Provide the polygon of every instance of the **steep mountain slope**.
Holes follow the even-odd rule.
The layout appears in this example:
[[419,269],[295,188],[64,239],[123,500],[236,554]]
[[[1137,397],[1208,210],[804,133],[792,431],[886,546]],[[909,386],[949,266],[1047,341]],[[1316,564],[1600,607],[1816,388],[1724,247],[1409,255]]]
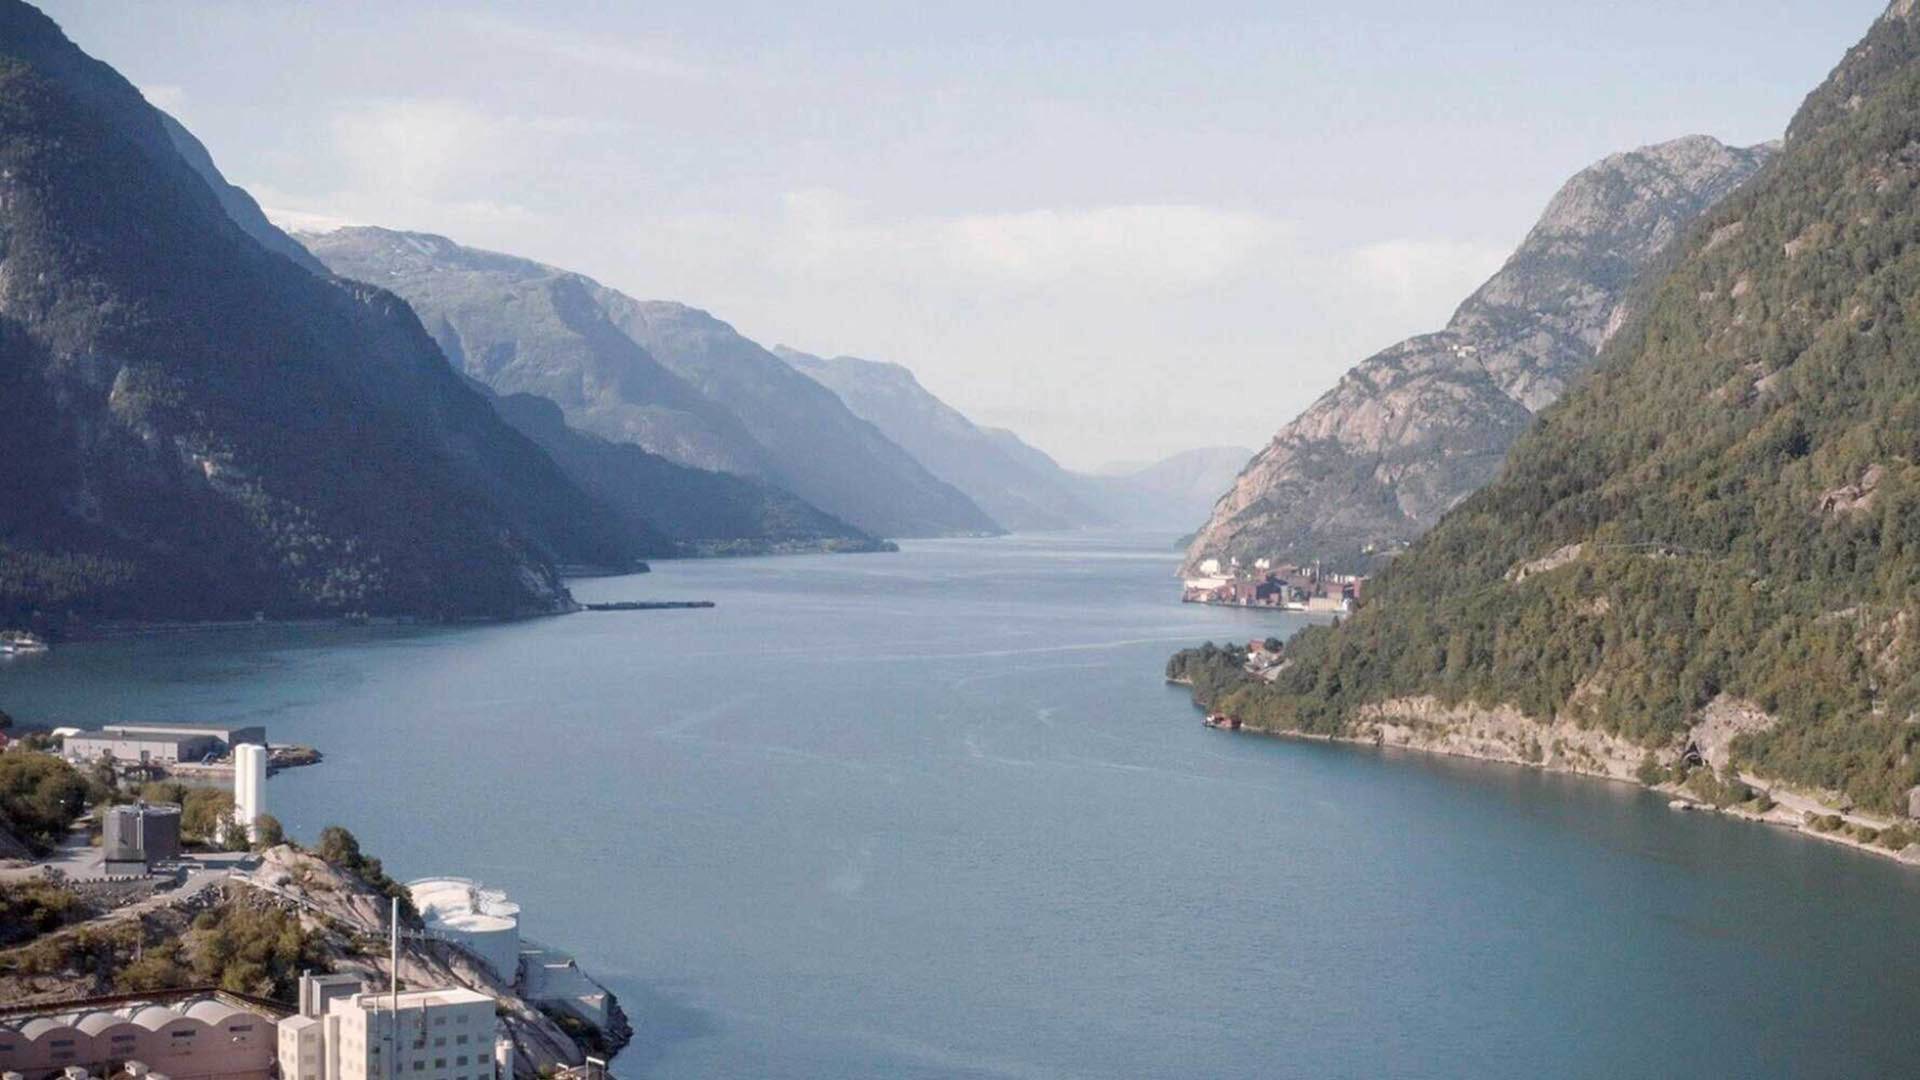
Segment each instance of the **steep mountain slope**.
[[625,518],[636,529],[658,529],[674,539],[677,550],[690,555],[749,554],[808,551],[849,552],[891,550],[893,545],[874,539],[765,481],[678,465],[635,445],[610,440],[569,427],[558,404],[528,393],[495,398],[495,408],[506,421],[545,450],[577,484]]
[[939,481],[826,390],[712,317],[677,304],[639,302],[580,275],[510,256],[460,246],[443,237],[367,228],[301,236],[312,252],[338,274],[394,289],[415,306],[457,365],[501,394],[530,393],[558,402],[571,425],[619,442],[632,442],[678,462],[767,479],[868,534],[910,536],[998,531],[994,522],[956,490]]
[[300,244],[271,224],[252,196],[243,189],[227,181],[200,140],[170,114],[156,108],[155,112],[175,151],[208,185],[228,217],[261,246],[290,260],[316,274],[326,275],[326,268]]
[[7,433],[7,467],[0,471],[0,613],[14,619],[31,610],[156,617],[348,611],[491,617],[553,610],[569,603],[551,562],[627,563],[647,545],[578,489],[452,372],[405,305],[382,291],[323,279],[261,246],[232,221],[213,190],[177,152],[161,118],[122,77],[79,51],[39,11],[11,0],[0,4],[0,430]]
[[1026,531],[1072,529],[1102,523],[1105,518],[1075,490],[1077,480],[1043,454],[1020,443],[1023,452],[1011,452],[1005,441],[1011,433],[990,434],[928,391],[906,367],[845,356],[828,359],[777,345],[772,352],[797,370],[834,391],[857,416],[874,424],[885,436],[911,454],[933,474],[962,491],[1004,527]]
[[1693,228],[1671,272],[1654,288],[1644,314],[1617,335],[1596,369],[1516,444],[1500,480],[1468,499],[1382,574],[1362,611],[1336,628],[1308,631],[1290,646],[1290,663],[1272,685],[1223,676],[1208,659],[1182,658],[1207,697],[1266,725],[1333,733],[1378,732],[1383,716],[1423,711],[1420,723],[1469,728],[1505,705],[1535,722],[1608,733],[1670,761],[1689,737],[1704,743],[1713,715],[1743,717],[1729,748],[1735,767],[1815,788],[1840,790],[1866,808],[1894,810],[1920,771],[1920,365],[1920,23],[1912,0],[1899,0],[1800,109],[1777,161]]
[[857,417],[832,391],[800,373],[708,313],[676,303],[638,301],[604,288],[598,296],[610,319],[669,368],[736,415],[768,453],[777,481],[808,501],[876,535],[901,537],[998,533],[1000,526],[956,488],[940,480],[870,423]]
[[583,276],[516,257],[464,247],[442,236],[351,226],[326,233],[300,233],[299,240],[334,273],[389,289],[408,301],[456,367],[502,394],[530,393],[558,402],[573,426],[618,441],[633,443],[682,464],[749,475],[766,475],[773,471],[761,447],[729,411],[704,397],[608,321],[595,296],[603,287]]
[[1356,567],[1366,564],[1372,550],[1391,550],[1428,528],[1449,508],[1494,477],[1507,449],[1540,409],[1558,397],[1626,318],[1624,306],[1632,279],[1698,215],[1752,176],[1771,155],[1772,147],[1732,149],[1702,135],[1608,157],[1569,180],[1504,267],[1460,306],[1446,329],[1392,346],[1350,370],[1335,387],[1276,435],[1221,498],[1188,552],[1188,569],[1207,557],[1271,555],[1302,563],[1317,558]]

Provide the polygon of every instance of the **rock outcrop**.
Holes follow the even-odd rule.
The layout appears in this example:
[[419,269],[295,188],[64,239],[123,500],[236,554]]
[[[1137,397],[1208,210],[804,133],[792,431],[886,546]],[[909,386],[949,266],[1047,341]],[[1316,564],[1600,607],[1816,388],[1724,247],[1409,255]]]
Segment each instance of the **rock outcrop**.
[[[299,915],[308,929],[321,935],[334,971],[359,974],[369,987],[386,987],[392,970],[384,945],[390,930],[388,898],[311,853],[284,844],[263,852],[260,865],[240,887]],[[451,943],[408,934],[403,926],[399,970],[402,988],[463,986],[494,997],[497,1011],[515,1045],[515,1075],[518,1080],[533,1080],[558,1068],[584,1064],[585,1050],[545,1012],[523,998],[464,949]],[[632,1033],[616,1003],[610,1006],[612,1030],[597,1035],[615,1045]]]
[[1442,513],[1494,478],[1508,449],[1541,408],[1558,398],[1628,318],[1633,282],[1700,214],[1752,176],[1773,153],[1772,146],[1732,149],[1706,136],[1692,136],[1603,159],[1570,179],[1505,266],[1460,306],[1446,329],[1397,344],[1363,362],[1277,435],[1245,468],[1188,549],[1187,570],[1209,557],[1273,557],[1303,564],[1317,559],[1358,570],[1397,550],[1436,522]]

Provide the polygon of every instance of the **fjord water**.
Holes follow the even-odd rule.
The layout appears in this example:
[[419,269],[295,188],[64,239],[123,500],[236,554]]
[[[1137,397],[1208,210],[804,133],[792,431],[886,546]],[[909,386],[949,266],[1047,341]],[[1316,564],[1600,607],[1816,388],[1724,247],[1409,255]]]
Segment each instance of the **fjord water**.
[[342,822],[398,876],[462,874],[505,887],[524,904],[527,935],[571,948],[620,995],[638,1033],[615,1067],[622,1076],[931,1077],[1871,1076],[1909,1072],[1920,1049],[1911,1003],[1920,998],[1920,872],[1764,827],[1669,811],[1660,799],[1629,787],[1459,760],[1205,732],[1182,691],[1162,684],[1163,659],[1180,645],[1286,632],[1299,617],[1173,604],[1175,554],[1160,540],[1094,536],[909,543],[901,554],[663,563],[649,576],[576,582],[582,599],[714,599],[715,610],[604,613],[468,628],[257,627],[75,645],[0,669],[0,705],[32,721],[245,720],[326,751],[326,763],[273,778],[268,805],[299,838]]

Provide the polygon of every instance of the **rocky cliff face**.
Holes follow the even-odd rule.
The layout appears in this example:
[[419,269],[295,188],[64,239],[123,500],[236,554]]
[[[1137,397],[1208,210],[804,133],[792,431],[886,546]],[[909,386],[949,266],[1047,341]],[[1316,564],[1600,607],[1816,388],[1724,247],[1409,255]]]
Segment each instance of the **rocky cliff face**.
[[1773,154],[1773,147],[1729,148],[1706,136],[1692,136],[1607,158],[1571,178],[1503,268],[1460,306],[1446,329],[1394,345],[1350,370],[1337,385],[1285,428],[1247,465],[1189,548],[1188,570],[1207,557],[1267,556],[1361,567],[1422,533],[1463,497],[1492,480],[1513,440],[1590,365],[1600,346],[1627,321],[1632,283],[1699,215],[1752,176]]
[[1106,519],[1077,489],[1081,481],[1010,433],[986,431],[926,389],[906,367],[847,356],[824,358],[777,345],[773,352],[802,373],[833,390],[856,415],[872,423],[938,477],[958,488],[1006,528],[1024,531],[1064,530],[1105,523]]

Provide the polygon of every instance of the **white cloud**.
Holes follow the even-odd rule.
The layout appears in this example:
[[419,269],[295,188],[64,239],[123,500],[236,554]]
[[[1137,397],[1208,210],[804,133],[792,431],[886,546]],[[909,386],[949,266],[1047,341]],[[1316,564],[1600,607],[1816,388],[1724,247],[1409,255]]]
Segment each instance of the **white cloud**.
[[[262,210],[272,224],[287,232],[328,233],[345,227],[366,223],[337,215],[272,205],[263,205]],[[252,190],[257,194],[259,190],[256,186]]]
[[576,267],[635,295],[675,298],[713,311],[751,337],[829,354],[842,352],[905,363],[936,393],[982,422],[1012,422],[1023,436],[1078,463],[1185,448],[1193,437],[1179,430],[1192,411],[1210,441],[1263,442],[1288,406],[1277,403],[1297,380],[1308,400],[1338,373],[1297,370],[1287,357],[1298,347],[1339,368],[1365,353],[1317,334],[1310,319],[1354,287],[1309,262],[1295,225],[1280,215],[1198,203],[1126,203],[957,214],[885,214],[834,189],[791,191],[756,214],[675,214],[633,221],[623,232],[594,237],[595,252]]
[[159,83],[138,86],[140,93],[152,105],[171,114],[177,115],[181,107],[185,104],[187,96],[184,88],[176,84]]
[[450,100],[402,100],[369,103],[335,113],[329,124],[330,135],[340,160],[357,183],[420,198],[442,193],[454,179],[470,176],[475,168],[491,161],[501,149],[498,119],[462,102]]
[[615,73],[672,81],[704,81],[712,74],[709,65],[681,56],[681,50],[667,39],[595,36],[521,23],[493,14],[477,14],[464,19],[464,28],[474,35],[522,56],[531,52],[571,65],[583,65],[606,69]]
[[1397,239],[1369,244],[1353,251],[1348,260],[1349,270],[1363,286],[1388,294],[1399,302],[1421,304],[1435,297],[1451,297],[1450,303],[1457,303],[1501,266],[1508,250],[1495,245],[1471,241]]
[[775,268],[788,275],[830,280],[881,278],[947,284],[959,290],[1126,293],[1146,302],[1154,295],[1206,287],[1270,257],[1292,238],[1292,226],[1277,217],[1191,204],[1129,204],[943,216],[871,217],[859,203],[833,191],[813,190],[784,195],[778,213],[762,221],[710,217],[685,219],[665,225],[668,235],[694,233],[757,247]]
[[502,230],[540,227],[565,207],[530,208],[529,201],[556,168],[579,161],[579,143],[608,131],[609,122],[564,115],[531,115],[491,112],[463,100],[444,98],[401,98],[351,101],[336,106],[321,122],[328,148],[327,169],[314,171],[299,189],[258,182],[247,185],[261,202],[290,217],[322,223],[370,222],[394,227],[443,231],[471,242],[499,242]]
[[956,268],[1026,284],[1056,283],[1073,278],[1102,278],[1156,284],[1164,288],[1189,288],[1208,284],[1236,270],[1290,236],[1291,229],[1279,219],[1203,206],[1177,205],[1125,205],[961,217],[938,225],[941,249]]

